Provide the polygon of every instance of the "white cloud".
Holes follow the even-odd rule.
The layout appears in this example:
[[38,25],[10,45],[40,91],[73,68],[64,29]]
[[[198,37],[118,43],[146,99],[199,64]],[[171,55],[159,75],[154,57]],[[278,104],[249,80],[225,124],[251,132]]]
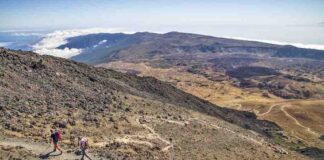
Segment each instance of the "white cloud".
[[[82,29],[62,30],[56,31],[52,33],[47,34],[42,40],[32,46],[34,52],[35,52],[42,55],[44,54],[49,55],[51,55],[64,58],[70,58],[79,54],[82,52],[82,49],[71,48],[59,49],[56,48],[67,43],[67,38],[91,34],[102,33],[113,33],[120,32],[120,29],[114,29],[96,28],[92,28],[90,29]],[[123,32],[126,33],[132,33],[130,32]]]
[[281,45],[290,45],[301,48],[314,49],[320,50],[324,50],[324,45],[318,44],[311,44],[295,43],[285,42],[270,40],[262,40],[252,39],[240,37],[226,37],[228,38],[242,40],[254,41],[267,43]]
[[77,55],[81,53],[82,51],[82,49],[70,48],[72,49],[67,48],[63,49],[49,49],[44,48],[36,50],[35,51],[35,52],[43,55],[51,55],[64,58],[69,58]]

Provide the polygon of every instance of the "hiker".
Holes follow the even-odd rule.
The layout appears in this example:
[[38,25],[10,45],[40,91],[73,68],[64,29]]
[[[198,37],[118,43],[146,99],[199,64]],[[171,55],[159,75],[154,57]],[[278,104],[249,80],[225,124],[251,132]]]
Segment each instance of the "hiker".
[[85,155],[88,159],[92,160],[91,159],[87,154],[86,151],[87,150],[89,146],[88,141],[88,139],[84,137],[83,138],[79,137],[78,138],[78,143],[80,147],[82,156],[81,159],[82,160],[84,160]]
[[51,130],[51,143],[53,143],[54,147],[53,153],[54,152],[56,152],[56,150],[59,150],[62,155],[63,151],[62,150],[58,144],[58,143],[61,139],[61,132],[58,128],[57,130]]

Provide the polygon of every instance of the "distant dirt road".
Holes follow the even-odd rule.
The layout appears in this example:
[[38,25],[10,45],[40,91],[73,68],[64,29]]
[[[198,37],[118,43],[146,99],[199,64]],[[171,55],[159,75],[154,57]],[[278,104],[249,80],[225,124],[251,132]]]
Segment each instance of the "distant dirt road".
[[319,136],[319,134],[311,130],[312,129],[303,125],[294,117],[288,113],[285,109],[285,107],[288,105],[282,105],[280,108],[280,109],[284,114],[295,122],[295,124],[305,129],[312,134],[317,135],[315,136]]
[[259,116],[263,116],[271,112],[271,111],[274,107],[278,105],[279,104],[275,104],[271,105],[272,106],[268,109],[269,110],[263,113],[257,115]]

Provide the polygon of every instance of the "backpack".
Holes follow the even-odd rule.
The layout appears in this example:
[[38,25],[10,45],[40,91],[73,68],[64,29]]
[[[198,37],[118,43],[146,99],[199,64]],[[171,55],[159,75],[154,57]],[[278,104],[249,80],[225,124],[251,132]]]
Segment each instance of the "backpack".
[[89,144],[88,143],[88,139],[84,138],[82,138],[80,142],[78,143],[80,143],[80,147],[83,149],[84,149],[88,148]]
[[57,130],[55,134],[55,135],[57,139],[57,140],[61,140],[62,138],[61,130]]

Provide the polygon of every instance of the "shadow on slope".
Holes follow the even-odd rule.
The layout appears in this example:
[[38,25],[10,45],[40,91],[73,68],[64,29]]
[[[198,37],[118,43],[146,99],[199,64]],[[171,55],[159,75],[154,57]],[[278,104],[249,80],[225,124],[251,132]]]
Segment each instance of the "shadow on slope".
[[306,148],[305,148],[297,150],[299,152],[304,155],[305,155],[314,159],[322,160],[324,157],[324,150],[322,149],[321,149],[314,147],[308,147]]

